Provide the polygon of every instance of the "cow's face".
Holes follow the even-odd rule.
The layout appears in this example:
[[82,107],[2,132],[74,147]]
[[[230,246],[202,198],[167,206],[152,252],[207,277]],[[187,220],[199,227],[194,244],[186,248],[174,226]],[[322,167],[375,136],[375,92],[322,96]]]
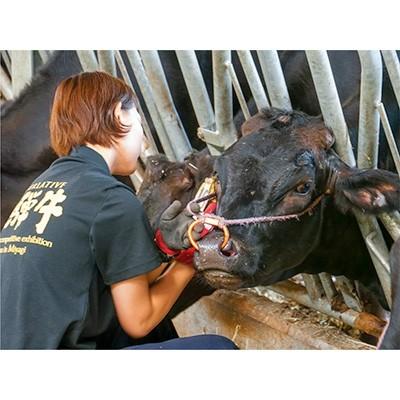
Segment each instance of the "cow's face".
[[229,226],[232,241],[223,250],[218,249],[223,234],[217,229],[199,242],[199,251],[195,258],[195,264],[210,284],[216,287],[234,288],[268,284],[287,277],[312,251],[318,243],[323,219],[323,211],[328,193],[334,196],[336,205],[344,212],[355,208],[374,213],[390,210],[397,207],[400,201],[399,190],[399,181],[395,174],[384,171],[351,169],[338,158],[331,148],[334,142],[333,134],[325,127],[320,119],[297,112],[287,113],[270,108],[257,117],[257,131],[247,134],[215,161],[214,167],[219,180],[218,203],[217,214],[229,219],[297,214],[308,208],[321,194],[328,192],[313,210],[297,219],[258,224]]
[[204,178],[212,173],[212,157],[205,151],[193,153],[184,162],[180,163],[170,161],[163,155],[152,156],[148,158],[143,182],[138,193],[138,197],[142,202],[145,208],[151,224],[154,228],[158,228],[158,220],[163,211],[175,200],[179,200],[184,206],[194,195],[196,189]]

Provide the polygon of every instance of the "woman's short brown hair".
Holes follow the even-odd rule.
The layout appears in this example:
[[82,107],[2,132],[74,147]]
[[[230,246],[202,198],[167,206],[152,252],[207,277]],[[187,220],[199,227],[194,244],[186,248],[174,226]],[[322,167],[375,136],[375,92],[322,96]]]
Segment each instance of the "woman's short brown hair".
[[115,116],[115,109],[120,101],[123,109],[130,109],[137,105],[137,99],[130,87],[121,80],[103,72],[85,72],[65,79],[59,84],[56,90],[50,118],[50,136],[51,144],[55,152],[60,156],[68,155],[74,146],[81,145],[87,143],[101,145],[107,147],[112,146],[115,141],[129,131],[129,127],[123,126]]

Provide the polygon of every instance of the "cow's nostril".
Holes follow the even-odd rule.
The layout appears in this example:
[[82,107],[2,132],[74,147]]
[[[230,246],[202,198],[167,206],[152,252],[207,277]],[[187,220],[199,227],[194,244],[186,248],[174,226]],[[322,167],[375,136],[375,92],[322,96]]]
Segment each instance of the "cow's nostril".
[[233,241],[234,240],[230,239],[227,244],[222,250],[221,248],[221,253],[226,256],[229,257],[236,255],[237,255],[237,251]]

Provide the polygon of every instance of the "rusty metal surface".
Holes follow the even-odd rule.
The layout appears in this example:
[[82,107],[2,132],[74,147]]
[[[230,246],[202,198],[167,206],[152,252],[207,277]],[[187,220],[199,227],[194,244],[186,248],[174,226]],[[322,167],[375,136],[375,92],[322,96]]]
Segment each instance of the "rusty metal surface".
[[371,318],[368,318],[364,315],[360,317],[361,314],[367,314],[365,313],[360,313],[354,310],[345,307],[343,310],[334,309],[329,301],[324,298],[318,299],[314,301],[310,299],[305,288],[290,281],[283,282],[280,282],[270,286],[272,290],[284,296],[286,296],[294,300],[300,304],[314,309],[340,320],[351,326],[364,331],[378,338],[381,334],[386,323],[378,318],[370,314]]

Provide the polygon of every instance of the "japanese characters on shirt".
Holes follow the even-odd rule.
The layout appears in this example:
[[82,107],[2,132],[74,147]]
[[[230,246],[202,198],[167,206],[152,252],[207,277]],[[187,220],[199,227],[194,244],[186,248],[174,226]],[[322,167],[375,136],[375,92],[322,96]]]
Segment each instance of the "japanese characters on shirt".
[[51,219],[60,217],[63,213],[63,206],[61,205],[67,197],[65,193],[64,188],[67,182],[46,181],[33,183],[24,194],[10,215],[3,228],[11,227],[16,231],[27,219],[32,212],[38,221],[35,225],[36,234],[25,236],[14,235],[0,238],[0,253],[11,253],[15,255],[22,255],[26,253],[27,247],[22,245],[27,243],[50,248],[53,246],[53,242],[43,237],[36,235],[41,235],[45,233],[46,227]]

